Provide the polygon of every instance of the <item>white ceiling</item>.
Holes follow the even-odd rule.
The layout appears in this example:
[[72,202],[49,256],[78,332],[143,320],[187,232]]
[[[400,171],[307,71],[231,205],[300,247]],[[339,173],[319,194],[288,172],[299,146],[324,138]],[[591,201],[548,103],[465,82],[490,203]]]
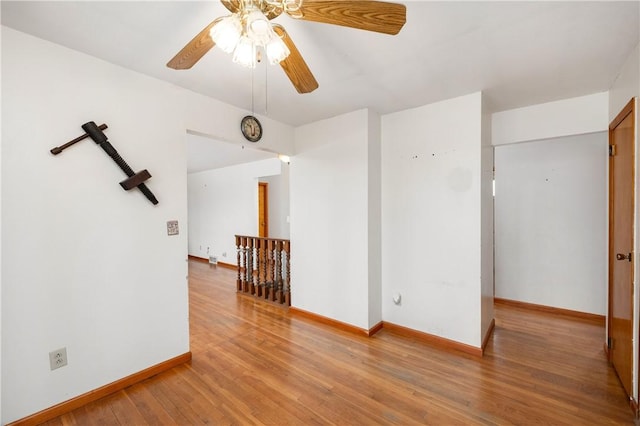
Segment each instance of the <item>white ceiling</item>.
[[261,64],[254,72],[233,64],[230,56],[214,48],[190,70],[175,71],[164,66],[183,46],[214,19],[229,12],[218,2],[162,1],[123,2],[111,1],[1,1],[1,24],[166,81],[291,125],[296,126],[366,107],[385,114],[483,90],[494,112],[498,111],[608,90],[627,56],[640,39],[640,1],[614,2],[573,1],[567,2],[460,2],[402,1],[407,7],[407,22],[397,37],[314,22],[297,21],[283,14],[275,20],[285,26],[319,83],[319,88],[310,94],[299,95],[279,67]]

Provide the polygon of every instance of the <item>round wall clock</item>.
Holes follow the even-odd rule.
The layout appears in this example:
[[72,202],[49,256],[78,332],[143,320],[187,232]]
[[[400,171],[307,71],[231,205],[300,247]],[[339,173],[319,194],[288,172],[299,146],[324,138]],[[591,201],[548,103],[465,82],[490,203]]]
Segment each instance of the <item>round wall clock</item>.
[[261,139],[262,135],[262,127],[260,123],[256,117],[252,116],[245,116],[241,122],[241,130],[244,137],[249,141],[253,142],[257,142]]

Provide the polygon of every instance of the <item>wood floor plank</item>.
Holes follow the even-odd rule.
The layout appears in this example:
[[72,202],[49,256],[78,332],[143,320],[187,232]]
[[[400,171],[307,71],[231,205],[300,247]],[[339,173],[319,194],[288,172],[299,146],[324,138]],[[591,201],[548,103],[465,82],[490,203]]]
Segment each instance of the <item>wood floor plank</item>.
[[147,381],[143,381],[143,382],[130,387],[125,390],[125,394],[140,413],[140,414],[147,424],[154,425],[167,425],[174,424],[175,421],[151,391],[150,386],[147,385]]
[[119,424],[126,425],[147,425],[148,423],[143,413],[139,411],[138,407],[132,402],[129,396],[130,391],[121,391],[115,394],[110,405],[111,409]]
[[238,425],[410,425],[414,424],[461,425],[551,424],[556,425],[634,425],[634,419],[619,382],[603,352],[604,328],[600,322],[496,304],[496,326],[483,358],[433,346],[383,329],[372,337],[361,336],[298,316],[290,316],[285,309],[235,294],[236,272],[200,262],[189,261],[191,361],[51,421],[47,425],[188,425],[195,424]]

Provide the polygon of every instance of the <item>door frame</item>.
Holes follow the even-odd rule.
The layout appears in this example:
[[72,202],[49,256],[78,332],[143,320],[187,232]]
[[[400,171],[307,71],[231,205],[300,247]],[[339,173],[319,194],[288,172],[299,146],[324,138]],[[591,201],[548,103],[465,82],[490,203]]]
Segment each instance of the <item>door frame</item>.
[[258,182],[258,233],[259,235],[260,225],[259,221],[260,219],[260,203],[261,205],[260,195],[263,194],[263,198],[262,203],[264,211],[263,213],[264,225],[264,236],[266,239],[269,235],[269,221],[268,210],[269,212],[268,203],[268,182]]

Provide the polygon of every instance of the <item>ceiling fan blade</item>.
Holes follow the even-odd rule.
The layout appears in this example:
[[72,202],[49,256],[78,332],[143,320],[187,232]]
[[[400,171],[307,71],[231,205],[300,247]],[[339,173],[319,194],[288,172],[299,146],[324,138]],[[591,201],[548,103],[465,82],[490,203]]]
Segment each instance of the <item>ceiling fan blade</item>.
[[278,25],[273,26],[275,31],[282,39],[290,51],[290,55],[279,63],[298,92],[302,94],[311,92],[318,88],[318,83],[305,62],[291,38],[282,27]]
[[221,2],[230,12],[235,13],[239,11],[241,6],[241,0],[220,0]]
[[361,0],[303,0],[301,10],[301,16],[290,15],[295,18],[322,23],[326,23],[393,35],[397,34],[406,22],[406,7],[402,4],[381,1]]
[[203,57],[210,49],[214,47],[215,43],[211,38],[209,33],[211,29],[218,21],[214,20],[197,35],[167,63],[167,67],[172,68],[177,70],[182,69],[189,69]]

